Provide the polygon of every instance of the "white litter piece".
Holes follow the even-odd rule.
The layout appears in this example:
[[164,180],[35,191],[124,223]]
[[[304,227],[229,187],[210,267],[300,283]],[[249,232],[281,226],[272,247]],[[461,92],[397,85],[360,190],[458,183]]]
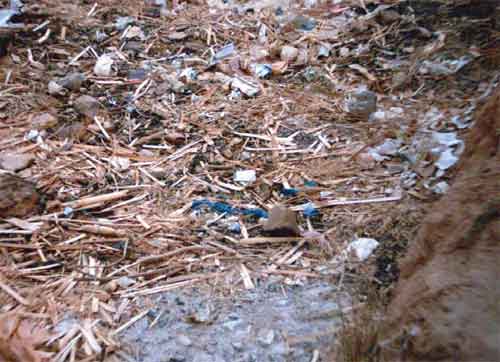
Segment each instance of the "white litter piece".
[[439,159],[435,162],[435,166],[441,170],[446,170],[450,168],[456,164],[458,162],[459,158],[454,155],[452,149],[448,149],[446,150],[440,154]]
[[114,62],[113,58],[109,54],[105,54],[101,56],[100,56],[97,61],[94,68],[94,73],[98,76],[107,77],[111,75],[112,70],[112,66]]
[[350,243],[347,248],[348,252],[354,251],[357,257],[361,262],[367,259],[379,245],[379,243],[377,240],[370,238],[358,238]]
[[235,172],[234,179],[235,182],[238,182],[246,184],[250,184],[256,181],[256,171],[254,170],[240,170]]
[[252,79],[248,77],[246,77],[240,76],[242,77],[237,77],[233,78],[231,85],[232,89],[234,90],[238,90],[242,93],[249,97],[253,97],[257,95],[260,91],[260,85]]

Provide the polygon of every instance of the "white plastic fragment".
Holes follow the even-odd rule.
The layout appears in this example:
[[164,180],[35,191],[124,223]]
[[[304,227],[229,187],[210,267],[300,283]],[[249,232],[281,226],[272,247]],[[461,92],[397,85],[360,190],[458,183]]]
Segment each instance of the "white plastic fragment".
[[94,67],[94,73],[98,76],[107,77],[111,75],[112,70],[112,66],[114,62],[113,58],[108,54],[103,54],[103,55],[99,57]]
[[432,191],[437,194],[444,194],[448,191],[449,187],[449,184],[443,180],[432,187]]
[[358,238],[350,243],[347,248],[348,252],[354,252],[359,260],[362,261],[366,260],[373,252],[379,245],[379,243],[377,240],[370,238]]
[[441,170],[446,170],[450,168],[458,162],[459,158],[454,155],[452,149],[448,149],[446,150],[440,154],[439,159],[435,162],[435,166]]
[[22,11],[23,4],[21,1],[17,0],[11,0],[10,3],[10,8],[8,9],[0,9],[0,28],[4,27],[13,28],[20,28],[24,27],[24,24],[20,23],[10,23],[10,18],[21,13]]
[[231,85],[232,89],[235,89],[240,91],[244,94],[249,97],[253,97],[257,95],[260,91],[260,87],[259,84],[252,79],[248,77],[244,77],[240,76],[242,77],[236,77],[232,79]]
[[234,177],[234,181],[246,184],[250,184],[256,181],[256,171],[254,170],[239,170],[235,172]]
[[232,55],[235,51],[235,47],[233,43],[230,43],[222,48],[214,55],[213,60],[215,62],[219,61]]

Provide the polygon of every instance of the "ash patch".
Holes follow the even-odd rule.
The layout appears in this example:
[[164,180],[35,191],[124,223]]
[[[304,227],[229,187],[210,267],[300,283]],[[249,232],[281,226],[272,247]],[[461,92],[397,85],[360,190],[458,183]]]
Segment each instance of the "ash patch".
[[[346,293],[337,292],[335,287],[327,283],[320,282],[309,286],[291,286],[268,285],[232,298],[216,298],[198,290],[169,292],[156,299],[154,312],[136,323],[122,335],[122,342],[131,357],[130,361],[153,362],[179,362],[183,361],[208,362],[294,361],[299,362],[310,362],[314,352],[318,350],[321,356],[325,356],[334,343],[334,334],[341,326],[342,310],[350,305],[350,299]],[[151,322],[161,314],[153,328],[149,327]]]

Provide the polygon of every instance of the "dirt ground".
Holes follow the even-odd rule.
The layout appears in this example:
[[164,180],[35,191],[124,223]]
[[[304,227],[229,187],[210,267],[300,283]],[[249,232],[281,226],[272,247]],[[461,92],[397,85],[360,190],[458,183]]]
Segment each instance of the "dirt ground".
[[[462,2],[454,7],[445,1],[168,1],[82,1],[29,1],[11,20],[23,26],[0,28],[0,185],[0,300],[0,361],[174,361],[324,361],[349,310],[370,302],[372,288],[388,299],[399,276],[399,259],[404,255],[430,205],[436,206],[452,185],[474,115],[498,83],[500,58],[496,3]],[[295,212],[297,220],[286,221],[298,236],[265,233],[269,214],[277,203]],[[377,242],[364,258],[353,245]]]

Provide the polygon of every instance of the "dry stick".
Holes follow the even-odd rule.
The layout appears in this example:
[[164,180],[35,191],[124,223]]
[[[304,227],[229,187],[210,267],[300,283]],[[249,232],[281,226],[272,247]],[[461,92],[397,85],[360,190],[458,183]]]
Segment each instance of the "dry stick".
[[118,328],[110,333],[110,336],[114,336],[114,335],[118,334],[129,327],[136,322],[141,319],[149,313],[150,309],[147,309],[136,316]]
[[83,198],[78,200],[64,203],[63,206],[67,206],[74,209],[83,207],[91,205],[99,204],[118,199],[128,195],[129,191],[125,190],[126,191],[120,191],[108,194],[101,195],[97,196]]
[[[345,201],[337,200],[331,200],[317,203],[313,203],[315,208],[322,208],[334,206],[340,206],[360,204],[378,203],[387,202],[392,202],[401,200],[403,196],[399,195],[398,196],[377,198],[368,199],[364,199],[344,200]],[[302,211],[310,204],[305,204],[297,206],[290,208],[294,211]]]
[[28,306],[30,303],[18,293],[13,289],[2,281],[0,279],[0,288],[13,298],[18,302],[23,305]]
[[118,269],[107,275],[108,278],[120,272],[125,269],[142,264],[147,264],[159,261],[181,253],[189,251],[202,250],[213,249],[205,247],[198,246],[191,246],[187,247],[181,248],[167,253],[145,257],[131,264],[122,267]]

